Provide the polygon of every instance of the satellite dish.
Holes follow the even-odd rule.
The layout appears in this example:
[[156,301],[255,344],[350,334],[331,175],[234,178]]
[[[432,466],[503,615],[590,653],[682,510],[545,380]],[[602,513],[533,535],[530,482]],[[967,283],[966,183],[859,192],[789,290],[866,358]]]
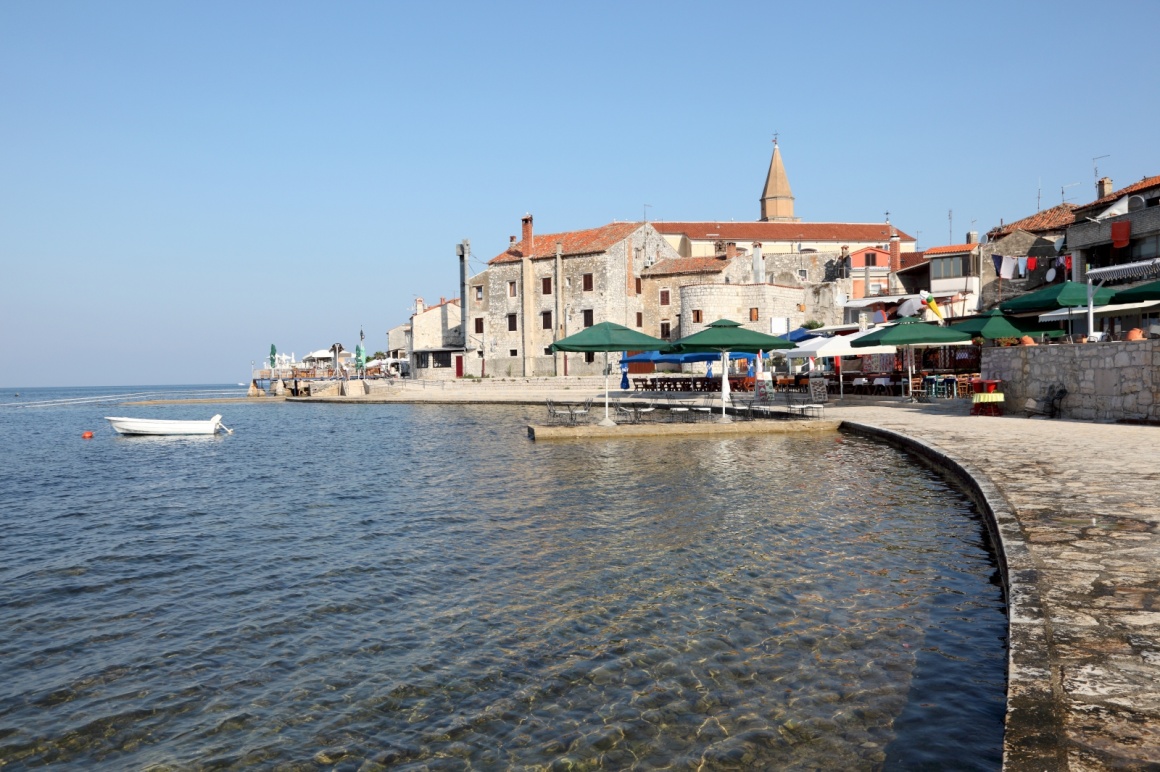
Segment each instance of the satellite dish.
[[1131,195],[1128,200],[1128,211],[1131,212],[1137,211],[1145,208],[1146,204],[1145,200],[1142,196],[1136,195]]
[[1055,280],[1056,274],[1056,269],[1053,267],[1046,272],[1045,281],[1049,283]]

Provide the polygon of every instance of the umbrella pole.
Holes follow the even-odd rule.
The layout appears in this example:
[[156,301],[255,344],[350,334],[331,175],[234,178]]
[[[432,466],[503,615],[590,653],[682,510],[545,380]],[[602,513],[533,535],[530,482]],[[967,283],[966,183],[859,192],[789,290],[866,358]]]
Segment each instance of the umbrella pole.
[[722,402],[722,416],[717,422],[723,424],[732,423],[726,412],[726,404],[729,396],[728,387],[728,361],[729,363],[728,351],[722,351],[722,366],[721,370],[722,384],[721,398]]
[[609,417],[609,371],[608,352],[605,351],[604,373],[605,387],[605,414],[603,420],[597,425],[604,426],[616,426],[615,422]]

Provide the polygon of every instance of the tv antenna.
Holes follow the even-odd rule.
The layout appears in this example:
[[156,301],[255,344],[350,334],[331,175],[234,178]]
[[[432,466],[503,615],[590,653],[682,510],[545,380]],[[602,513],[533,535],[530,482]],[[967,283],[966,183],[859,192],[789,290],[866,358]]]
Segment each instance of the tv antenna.
[[948,244],[953,243],[953,210],[948,208]]
[[1061,204],[1066,202],[1066,189],[1072,187],[1079,185],[1079,183],[1073,183],[1061,186]]
[[1098,187],[1099,180],[1100,178],[1097,163],[1097,161],[1106,158],[1110,157],[1110,153],[1096,157],[1092,157],[1093,165],[1093,172],[1095,181]]
[[648,204],[643,204],[643,216],[644,222],[648,223],[648,209],[653,207]]

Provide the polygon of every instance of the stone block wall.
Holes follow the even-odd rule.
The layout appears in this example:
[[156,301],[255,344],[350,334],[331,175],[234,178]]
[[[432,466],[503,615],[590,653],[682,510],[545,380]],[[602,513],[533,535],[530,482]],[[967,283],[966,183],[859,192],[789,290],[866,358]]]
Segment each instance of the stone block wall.
[[1147,340],[1078,344],[1060,344],[983,349],[982,377],[1002,379],[1008,413],[1019,414],[1027,398],[1041,398],[1051,385],[1062,385],[1070,392],[1062,404],[1063,416],[1079,420],[1112,421],[1127,419],[1160,420],[1160,340]]

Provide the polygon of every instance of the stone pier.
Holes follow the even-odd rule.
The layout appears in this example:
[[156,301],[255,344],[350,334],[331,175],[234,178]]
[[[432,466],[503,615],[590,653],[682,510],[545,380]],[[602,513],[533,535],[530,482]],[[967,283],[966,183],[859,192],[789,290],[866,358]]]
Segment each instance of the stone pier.
[[1087,770],[1160,769],[1160,430],[1154,427],[941,414],[922,405],[827,408],[827,418],[841,419],[846,430],[877,436],[905,448],[957,478],[992,520],[1007,583],[1010,626],[1009,680],[1005,748],[1005,770]]

